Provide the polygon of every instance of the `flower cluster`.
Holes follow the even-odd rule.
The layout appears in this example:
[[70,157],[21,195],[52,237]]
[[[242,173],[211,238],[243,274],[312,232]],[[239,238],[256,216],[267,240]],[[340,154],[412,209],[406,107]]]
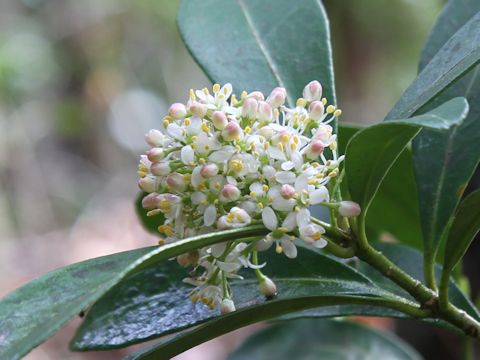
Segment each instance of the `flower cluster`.
[[317,204],[341,207],[345,216],[357,216],[360,209],[345,203],[338,204],[330,202],[331,195],[326,185],[338,175],[343,156],[338,156],[336,136],[329,123],[341,115],[341,111],[322,97],[322,87],[318,81],[312,81],[304,88],[303,95],[292,108],[285,106],[287,95],[285,88],[276,88],[265,98],[261,91],[243,92],[239,98],[232,94],[232,86],[214,84],[212,93],[207,89],[192,91],[186,104],[173,103],[159,128],[146,134],[146,141],[151,147],[141,158],[139,166],[139,187],[149,194],[143,198],[142,204],[150,216],[163,216],[164,222],[158,229],[162,236],[161,244],[192,236],[219,230],[237,228],[261,222],[271,232],[263,238],[227,242],[202,249],[197,252],[183,255],[177,259],[181,265],[194,265],[197,271],[201,268],[202,274],[185,280],[196,286],[191,295],[193,301],[200,300],[211,307],[220,305],[223,312],[233,311],[234,307],[226,279],[240,277],[237,273],[242,266],[256,269],[261,289],[268,296],[276,292],[274,283],[260,273],[255,252],[267,250],[274,243],[277,252],[294,259],[298,252],[293,241],[296,237],[320,249],[327,244],[322,235],[326,229],[311,220],[308,207]]

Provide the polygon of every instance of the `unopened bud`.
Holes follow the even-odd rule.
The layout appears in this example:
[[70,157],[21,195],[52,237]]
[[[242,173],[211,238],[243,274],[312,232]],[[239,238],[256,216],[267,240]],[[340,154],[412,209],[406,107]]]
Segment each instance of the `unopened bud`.
[[216,129],[220,130],[224,129],[228,122],[227,118],[224,112],[220,111],[214,111],[212,115],[212,121]]
[[289,199],[295,196],[296,193],[294,188],[291,185],[287,184],[283,184],[280,191],[281,196],[285,199]]
[[361,209],[358,203],[351,201],[342,201],[339,206],[338,211],[341,216],[348,217],[355,217],[361,214]]
[[310,114],[310,118],[314,120],[320,120],[324,114],[324,104],[320,101],[312,101],[309,107]]
[[269,126],[264,126],[258,130],[258,134],[262,136],[267,140],[269,140],[272,138],[273,134],[274,133],[272,128]]
[[153,147],[157,147],[162,146],[164,138],[164,135],[158,130],[152,129],[146,134],[145,135],[145,139],[148,144]]
[[163,149],[158,147],[154,147],[146,152],[147,158],[152,162],[156,162],[162,160],[164,156],[164,153]]
[[192,102],[189,108],[189,109],[193,116],[200,118],[203,118],[207,112],[207,106],[204,104],[195,101],[193,102]]
[[233,201],[238,200],[241,194],[240,190],[234,185],[232,184],[228,184],[224,185],[221,191],[222,196],[227,200],[229,201]]
[[150,193],[142,199],[142,207],[147,210],[151,210],[156,208],[158,201],[158,194],[156,193]]
[[233,121],[231,121],[226,125],[222,131],[222,137],[227,141],[238,140],[241,138],[242,134],[242,130],[237,122]]
[[185,189],[186,185],[185,179],[184,179],[183,175],[180,174],[175,172],[167,176],[166,182],[168,187],[173,190],[179,191],[183,191]]
[[313,159],[317,158],[323,152],[324,148],[322,141],[318,140],[313,140],[308,147],[306,151],[306,154],[308,158]]
[[322,96],[322,88],[321,84],[317,81],[315,80],[310,82],[310,83],[306,85],[303,91],[303,98],[307,100],[307,101],[311,101],[320,100]]
[[271,121],[273,116],[272,109],[271,105],[268,103],[264,101],[260,101],[258,104],[258,119],[261,121],[266,121],[270,122]]
[[258,102],[255,98],[250,97],[245,99],[242,108],[242,116],[251,119],[257,118]]
[[230,299],[225,298],[225,299],[222,300],[221,307],[221,313],[222,315],[230,313],[236,310],[235,307],[234,302]]
[[260,292],[268,298],[274,297],[277,293],[277,288],[275,284],[271,279],[266,276],[263,276],[259,283],[259,288]]
[[158,176],[165,176],[169,174],[170,174],[171,170],[169,163],[165,161],[161,161],[163,162],[156,162],[151,165],[150,170],[153,175]]
[[285,88],[281,87],[277,87],[272,90],[272,91],[270,95],[268,96],[266,101],[274,108],[276,108],[284,104],[286,97],[286,92]]
[[262,101],[264,100],[264,96],[262,92],[258,91],[254,91],[250,93],[249,93],[247,97],[256,99],[258,101]]
[[200,172],[200,175],[205,178],[210,178],[216,175],[217,175],[218,171],[219,170],[217,165],[213,163],[208,163],[210,164],[205,164],[202,168]]
[[184,104],[180,103],[174,103],[170,106],[169,110],[169,114],[172,118],[177,119],[181,119],[186,117],[187,112]]
[[142,177],[144,178],[139,179],[138,184],[139,187],[142,191],[150,193],[154,192],[156,187],[156,179],[152,177],[148,176]]

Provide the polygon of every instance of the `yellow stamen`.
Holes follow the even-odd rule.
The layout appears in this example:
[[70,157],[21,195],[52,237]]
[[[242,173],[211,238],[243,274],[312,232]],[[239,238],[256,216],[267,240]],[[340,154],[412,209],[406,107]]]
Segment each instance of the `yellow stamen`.
[[299,98],[298,100],[297,98],[296,105],[298,107],[305,107],[307,102],[305,99],[301,98]]
[[220,85],[217,83],[213,85],[213,91],[214,93],[218,93],[220,90]]
[[335,110],[335,106],[331,105],[327,106],[326,112],[330,114],[334,112]]
[[327,104],[327,100],[325,97],[321,99],[321,100],[324,105]]
[[269,190],[269,186],[265,184],[262,186],[262,190],[265,192],[267,192]]
[[187,126],[191,125],[191,119],[189,118],[185,118],[184,122],[185,126]]
[[342,114],[342,110],[340,109],[336,109],[338,110],[335,110],[333,114],[334,114],[335,117],[340,117]]

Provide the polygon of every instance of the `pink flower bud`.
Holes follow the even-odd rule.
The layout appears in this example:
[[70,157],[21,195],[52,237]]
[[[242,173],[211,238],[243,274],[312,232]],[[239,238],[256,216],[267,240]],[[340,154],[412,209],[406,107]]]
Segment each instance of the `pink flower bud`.
[[253,98],[257,100],[258,101],[262,101],[264,100],[264,96],[262,92],[258,91],[254,91],[250,93],[249,93],[247,97],[249,98]]
[[315,80],[310,82],[310,83],[306,85],[303,91],[303,98],[307,100],[307,101],[311,101],[320,100],[322,96],[322,88],[321,84],[317,81]]
[[148,176],[147,176],[140,179],[139,178],[138,185],[139,187],[142,191],[150,193],[154,192],[156,187],[156,179],[152,177]]
[[341,216],[348,217],[355,217],[359,215],[360,215],[361,211],[360,205],[355,202],[351,201],[342,201],[339,206],[338,211]]
[[235,307],[234,302],[230,299],[225,298],[225,299],[222,300],[221,307],[221,313],[222,315],[230,313],[236,310]]
[[220,111],[214,111],[212,115],[212,121],[216,129],[220,130],[224,129],[228,122],[227,118],[224,112]]
[[275,284],[271,279],[266,276],[265,276],[260,280],[259,287],[260,292],[268,298],[274,297],[277,293],[277,288]]
[[206,105],[195,101],[191,103],[189,109],[193,116],[200,118],[203,118],[207,112],[207,108]]
[[242,108],[242,116],[248,118],[252,119],[257,117],[258,103],[258,101],[254,98],[250,97],[245,99]]
[[153,147],[157,147],[162,146],[163,142],[164,136],[159,130],[152,129],[145,135],[145,139],[148,144]]
[[163,149],[158,147],[154,147],[146,152],[147,158],[152,162],[156,162],[162,160],[164,156],[164,153]]
[[287,184],[283,184],[280,191],[281,196],[285,199],[289,199],[295,196],[296,193],[294,188],[291,185]]
[[156,162],[152,164],[150,170],[153,175],[158,176],[165,176],[169,174],[170,174],[171,171],[169,163],[165,161],[161,162]]
[[273,116],[272,109],[271,105],[269,103],[262,101],[261,100],[258,104],[258,119],[261,121],[266,121],[270,122],[271,121]]
[[313,140],[308,147],[306,151],[306,154],[308,158],[313,159],[317,158],[323,152],[324,148],[322,141],[318,140]]
[[272,90],[272,91],[270,95],[268,96],[266,101],[274,108],[276,108],[284,104],[286,97],[286,92],[285,88],[281,87],[277,87]]
[[180,103],[174,103],[170,106],[169,110],[169,114],[172,118],[177,119],[181,119],[186,117],[187,112],[184,104]]
[[185,189],[186,185],[183,175],[180,174],[175,172],[167,176],[166,182],[168,187],[173,190],[182,191]]
[[147,210],[151,210],[156,208],[157,207],[158,199],[158,195],[160,194],[154,193],[150,193],[142,199],[142,207]]
[[270,140],[272,138],[273,134],[273,129],[269,126],[264,126],[257,131],[259,135],[263,136],[266,140]]
[[225,127],[222,131],[222,137],[227,141],[237,140],[241,139],[243,133],[238,123],[234,121],[230,121]]
[[227,200],[229,201],[233,201],[238,200],[241,194],[240,190],[234,185],[232,184],[228,184],[224,185],[221,191],[221,195]]
[[217,165],[213,163],[204,164],[200,172],[200,175],[205,178],[210,178],[216,175],[217,175],[218,171],[219,170]]
[[309,107],[310,114],[310,118],[314,120],[320,120],[324,114],[324,104],[320,101],[312,101]]

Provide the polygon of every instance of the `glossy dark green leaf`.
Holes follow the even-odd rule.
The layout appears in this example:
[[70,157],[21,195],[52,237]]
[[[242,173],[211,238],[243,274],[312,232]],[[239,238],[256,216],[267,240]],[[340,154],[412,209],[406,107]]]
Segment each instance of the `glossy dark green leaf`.
[[144,209],[142,205],[142,200],[148,193],[140,192],[135,202],[135,207],[137,215],[140,221],[146,230],[155,235],[160,236],[158,231],[158,227],[164,223],[164,218],[163,214],[159,214],[155,216],[147,216],[147,210]]
[[0,359],[20,359],[32,349],[45,340],[64,325],[73,317],[85,309],[101,296],[109,287],[121,271],[136,260],[152,250],[154,248],[144,248],[89,260],[68,266],[51,272],[15,290],[0,301]]
[[423,127],[431,128],[435,130],[446,130],[453,126],[458,125],[465,117],[468,111],[468,105],[464,98],[455,98],[426,114],[405,120],[397,120],[381,123],[362,130],[352,137],[346,148],[345,167],[348,188],[352,199],[361,205],[362,211],[362,216],[365,216],[369,206],[387,172],[408,144]]
[[[416,181],[418,190],[422,228],[426,252],[432,254],[436,251],[446,225],[454,213],[457,205],[480,159],[480,147],[478,143],[480,131],[480,65],[477,65],[452,83],[442,92],[418,112],[424,112],[454,97],[461,96],[466,97],[470,105],[470,111],[464,122],[452,131],[444,133],[433,132],[426,129],[413,141],[414,164]],[[480,2],[476,0],[451,0],[445,7],[439,17],[423,49],[420,64],[421,70],[426,68],[434,58],[441,56],[442,46],[463,26],[475,16],[478,22],[480,7]],[[480,25],[475,31],[480,32]]]
[[267,94],[275,87],[281,86],[286,88],[289,96],[287,100],[290,106],[294,106],[296,98],[301,96],[303,87],[312,80],[316,79],[322,82],[324,94],[331,103],[335,103],[332,56],[328,21],[324,8],[319,0],[278,0],[274,2],[258,0],[183,0],[178,13],[178,23],[181,34],[186,45],[194,57],[212,81],[222,83],[231,82],[236,91],[248,91],[259,90]]
[[368,359],[411,360],[420,360],[421,356],[399,338],[386,332],[381,332],[360,324],[348,321],[321,320],[311,319],[302,319],[281,323],[259,331],[251,336],[236,350],[226,359],[231,360],[241,360],[288,359],[302,360],[321,359],[337,360]]
[[154,248],[146,248],[86,261],[50,273],[18,289],[5,297],[0,303],[0,339],[1,343],[0,352],[0,358],[19,358],[46,339],[74,316],[97,300],[116,284],[122,281],[125,276],[132,274],[146,266],[158,263],[192,250],[219,242],[234,238],[266,234],[265,227],[255,225],[239,229],[228,230],[194,237],[182,240],[175,243]]
[[388,119],[395,119],[406,118],[412,115],[418,110],[432,99],[473,66],[480,61],[480,13],[475,15],[450,38],[424,67],[418,76],[402,96],[387,116]]
[[[392,237],[402,243],[421,249],[423,244],[418,207],[418,198],[415,180],[413,171],[412,154],[410,149],[405,149],[394,163],[382,182],[369,208],[366,220],[366,229],[368,238],[379,238],[380,236],[388,238]],[[345,153],[346,146],[351,137],[361,129],[351,125],[339,124],[338,134],[339,150],[341,154]],[[389,208],[389,212],[384,210]]]
[[[188,295],[192,287],[181,282],[188,272],[175,262],[168,262],[162,265],[152,264],[126,279],[115,287],[92,307],[72,342],[72,348],[76,350],[106,349],[124,346],[183,330],[218,316],[220,312],[210,310],[202,304],[192,304]],[[241,309],[245,317],[242,321],[254,322],[273,317],[279,313],[296,311],[295,304],[309,298],[310,302],[304,301],[303,307],[310,307],[322,304],[325,299],[335,297],[340,299],[340,304],[353,295],[354,303],[364,298],[366,302],[378,300],[382,297],[388,298],[390,294],[381,291],[370,283],[369,280],[351,268],[322,254],[300,247],[297,259],[289,259],[272,251],[261,254],[261,261],[267,261],[266,273],[277,283],[279,294],[275,299],[266,302],[257,288],[257,282],[252,271],[244,272],[245,280],[231,282],[237,309]]]
[[473,240],[480,229],[480,190],[476,190],[464,199],[460,204],[452,224],[450,228],[445,249],[444,262],[445,271],[450,272],[458,263],[464,255]]

